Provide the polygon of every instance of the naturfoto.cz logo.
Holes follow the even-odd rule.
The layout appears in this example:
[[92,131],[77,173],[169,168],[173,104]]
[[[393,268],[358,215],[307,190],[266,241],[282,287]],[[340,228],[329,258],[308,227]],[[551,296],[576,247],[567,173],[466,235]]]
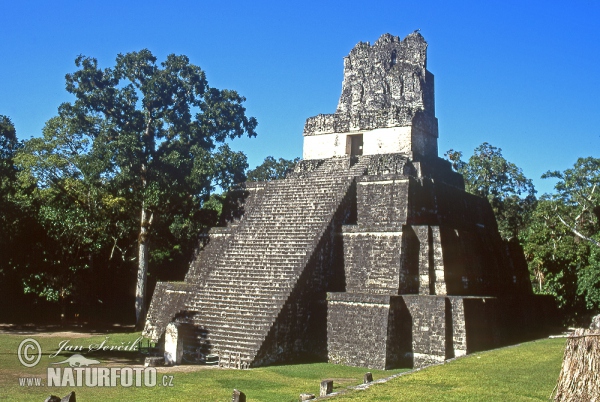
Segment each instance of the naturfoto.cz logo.
[[[76,353],[64,360],[52,363],[52,365],[68,365],[64,367],[47,367],[47,380],[44,385],[43,379],[38,377],[24,378],[19,378],[19,385],[24,386],[45,386],[76,387],[114,387],[118,386],[127,387],[138,387],[173,386],[173,375],[163,375],[160,382],[157,382],[157,372],[155,367],[92,367],[101,363],[100,361],[86,357],[81,354]],[[38,341],[32,338],[27,338],[20,343],[17,352],[19,360],[23,366],[30,368],[35,366],[40,362],[42,355],[41,347]],[[63,350],[74,351],[116,350],[120,351],[133,349],[141,339],[136,340],[133,344],[109,345],[108,338],[100,344],[92,344],[85,348],[81,345],[70,345],[68,340],[59,342],[58,352],[51,354],[50,358],[56,357]]]

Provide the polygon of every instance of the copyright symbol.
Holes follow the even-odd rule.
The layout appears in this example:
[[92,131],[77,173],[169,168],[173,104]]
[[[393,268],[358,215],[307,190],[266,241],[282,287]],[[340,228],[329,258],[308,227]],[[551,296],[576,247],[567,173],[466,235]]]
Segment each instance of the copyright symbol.
[[26,367],[32,367],[38,364],[41,358],[42,354],[41,347],[38,341],[32,338],[28,338],[23,340],[19,345],[17,354],[20,362]]

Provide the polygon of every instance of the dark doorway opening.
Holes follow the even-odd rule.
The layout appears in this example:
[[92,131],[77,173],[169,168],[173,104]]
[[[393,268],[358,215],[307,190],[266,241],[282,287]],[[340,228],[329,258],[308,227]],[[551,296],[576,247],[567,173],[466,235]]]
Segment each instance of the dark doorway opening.
[[358,156],[363,155],[363,136],[364,135],[360,134],[358,135],[354,135],[350,136],[351,142],[350,156]]

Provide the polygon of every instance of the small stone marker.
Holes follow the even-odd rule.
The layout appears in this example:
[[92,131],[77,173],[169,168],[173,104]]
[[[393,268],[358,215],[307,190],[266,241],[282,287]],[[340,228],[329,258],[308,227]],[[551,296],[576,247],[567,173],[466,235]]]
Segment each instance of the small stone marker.
[[321,380],[320,391],[320,397],[325,396],[332,393],[333,391],[333,380],[323,380],[322,382]]
[[304,394],[300,394],[300,401],[306,401],[310,400],[315,399],[315,395],[314,394],[306,393],[302,393]]
[[61,400],[60,398],[54,395],[50,395],[49,397],[44,400],[44,402],[60,402]]
[[242,392],[234,388],[232,398],[232,402],[246,402],[246,395]]
[[146,357],[145,360],[144,367],[152,367],[163,366],[165,361],[163,357]]
[[373,377],[371,372],[366,372],[364,376],[364,380],[363,382],[364,384],[369,383],[373,381]]

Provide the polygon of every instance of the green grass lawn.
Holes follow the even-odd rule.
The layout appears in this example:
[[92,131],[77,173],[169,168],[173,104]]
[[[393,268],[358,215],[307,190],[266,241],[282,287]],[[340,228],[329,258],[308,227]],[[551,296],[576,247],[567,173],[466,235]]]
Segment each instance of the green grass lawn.
[[344,401],[356,400],[365,401],[458,401],[464,402],[495,401],[548,401],[559,375],[565,343],[565,339],[546,339],[514,346],[475,354],[439,366],[431,367],[421,371],[397,378],[385,384],[377,384],[367,390],[354,392],[341,396],[335,400]]
[[[318,394],[320,381],[324,379],[334,379],[334,392],[361,383],[365,371],[372,371],[375,381],[404,370],[380,371],[321,363],[277,366],[248,370],[196,369],[190,370],[184,367],[158,369],[157,387],[40,387],[19,385],[19,377],[40,377],[46,382],[47,367],[58,367],[49,363],[63,360],[77,351],[66,352],[52,359],[48,356],[56,351],[60,342],[68,339],[72,345],[87,345],[101,342],[108,337],[107,345],[126,344],[136,339],[137,333],[76,337],[65,335],[24,335],[0,334],[0,400],[43,401],[50,393],[63,397],[72,390],[76,391],[78,401],[118,400],[137,401],[157,400],[202,401],[230,401],[232,390],[237,388],[245,392],[249,401],[280,402],[297,401],[300,393],[306,392]],[[390,401],[512,401],[547,400],[554,386],[559,373],[564,345],[564,338],[526,343],[518,346],[469,356],[441,366],[433,367],[374,386],[367,390],[350,392],[333,400]],[[102,367],[140,367],[144,357],[132,352],[99,352],[89,353],[86,348],[82,353],[85,357],[101,361]],[[40,343],[43,353],[40,363],[32,368],[23,367],[17,358],[17,349],[24,338],[34,338]],[[163,376],[172,376],[172,387],[163,387],[161,381]]]

